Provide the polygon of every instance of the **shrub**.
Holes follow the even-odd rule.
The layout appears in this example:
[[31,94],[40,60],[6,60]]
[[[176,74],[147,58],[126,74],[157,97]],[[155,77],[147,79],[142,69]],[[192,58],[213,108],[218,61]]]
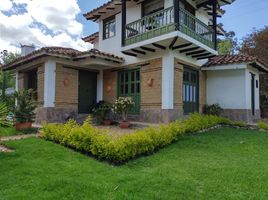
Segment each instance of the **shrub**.
[[214,104],[212,105],[205,105],[203,108],[203,114],[207,115],[211,115],[220,116],[223,111],[223,110],[220,106],[219,104]]
[[258,127],[259,129],[268,130],[268,124],[263,121],[259,121],[258,123]]
[[93,111],[93,115],[97,118],[98,123],[100,123],[104,121],[106,118],[107,120],[107,116],[111,110],[111,104],[110,104],[106,102],[102,101],[100,102],[99,102],[97,106],[91,111]]
[[113,138],[106,133],[99,130],[91,125],[91,119],[86,120],[83,125],[79,125],[74,121],[72,120],[63,125],[51,124],[44,125],[43,130],[43,136],[46,140],[50,140],[75,149],[80,151],[89,153],[98,158],[107,160],[116,163],[120,163],[125,162],[140,155],[146,155],[166,146],[179,139],[185,134],[194,132],[209,128],[221,124],[229,124],[232,122],[225,118],[209,115],[192,114],[190,117],[184,120],[174,122],[167,125],[163,125],[158,128],[154,128],[152,127],[137,131],[135,133],[122,136],[118,138]]
[[33,122],[35,117],[35,113],[34,111],[36,107],[35,100],[35,94],[33,90],[31,89],[29,90],[22,90],[15,92],[14,96],[17,102],[17,103],[14,109],[14,113],[16,121],[17,122],[23,123],[24,122]]

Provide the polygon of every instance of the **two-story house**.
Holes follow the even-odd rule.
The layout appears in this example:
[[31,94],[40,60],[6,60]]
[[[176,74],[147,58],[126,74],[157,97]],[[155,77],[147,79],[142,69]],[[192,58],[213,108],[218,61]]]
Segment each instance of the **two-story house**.
[[[205,104],[220,103],[230,117],[250,121],[259,118],[258,75],[261,71],[267,71],[266,67],[254,57],[231,57],[217,57],[217,34],[222,34],[222,29],[217,26],[217,18],[224,14],[223,6],[231,4],[235,0],[113,0],[85,14],[85,18],[99,24],[100,31],[82,39],[85,41],[94,44],[94,49],[84,52],[58,47],[46,47],[28,54],[4,67],[6,69],[16,69],[17,88],[35,88],[38,92],[37,122],[49,121],[47,122],[63,121],[68,117],[90,112],[96,103],[102,100],[110,102],[114,102],[117,97],[124,96],[132,97],[135,103],[135,107],[131,112],[133,119],[148,122],[168,122],[182,117],[193,112],[200,112]],[[238,84],[233,89],[231,84]],[[235,100],[240,102],[234,104]]]

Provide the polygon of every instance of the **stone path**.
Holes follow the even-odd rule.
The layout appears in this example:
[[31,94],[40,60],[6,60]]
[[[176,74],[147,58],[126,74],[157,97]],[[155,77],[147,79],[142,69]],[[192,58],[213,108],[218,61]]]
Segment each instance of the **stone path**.
[[[2,142],[11,141],[24,139],[32,137],[38,137],[41,135],[39,134],[29,134],[25,135],[18,135],[14,136],[0,137],[0,142]],[[5,152],[10,153],[8,152],[13,152],[14,150],[8,148],[2,145],[0,145],[0,152]]]

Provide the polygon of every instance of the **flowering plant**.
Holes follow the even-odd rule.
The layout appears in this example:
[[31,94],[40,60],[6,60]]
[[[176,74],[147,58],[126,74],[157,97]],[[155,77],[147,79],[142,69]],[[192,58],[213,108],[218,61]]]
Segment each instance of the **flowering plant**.
[[122,116],[123,121],[127,121],[127,115],[130,110],[135,104],[131,97],[119,97],[115,102],[112,108],[112,110],[114,113],[121,114]]

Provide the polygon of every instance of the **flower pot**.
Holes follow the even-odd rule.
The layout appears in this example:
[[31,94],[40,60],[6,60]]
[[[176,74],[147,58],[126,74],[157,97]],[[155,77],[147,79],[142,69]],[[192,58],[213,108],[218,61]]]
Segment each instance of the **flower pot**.
[[126,121],[122,121],[121,123],[120,121],[119,127],[123,129],[126,129],[130,127],[130,123]]
[[20,123],[16,123],[15,126],[16,130],[19,130],[17,131],[22,130],[33,128],[32,127],[32,122],[24,122]]
[[112,121],[110,120],[104,120],[103,123],[105,126],[110,126],[112,123]]

